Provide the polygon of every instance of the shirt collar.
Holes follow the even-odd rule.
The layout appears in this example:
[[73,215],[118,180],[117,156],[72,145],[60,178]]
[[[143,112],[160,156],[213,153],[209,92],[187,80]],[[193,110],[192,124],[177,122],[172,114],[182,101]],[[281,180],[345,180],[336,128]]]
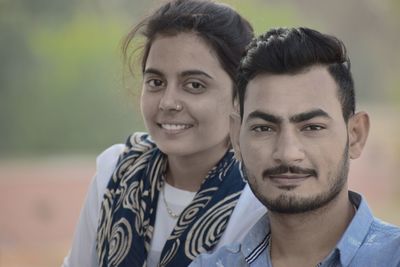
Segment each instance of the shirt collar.
[[251,262],[254,257],[258,257],[259,254],[263,252],[264,249],[268,246],[270,230],[270,223],[267,214],[264,214],[258,221],[251,229],[248,233],[244,239],[241,244],[241,251],[245,258],[247,262]]
[[[335,257],[338,253],[334,251],[339,251],[339,253],[342,266],[348,266],[351,261],[362,244],[369,231],[371,225],[373,221],[373,215],[366,201],[361,195],[351,191],[349,191],[349,198],[351,202],[357,209],[355,215],[335,248],[330,255],[324,262],[331,260],[331,257]],[[270,227],[270,221],[266,213],[251,229],[241,244],[240,250],[245,257],[247,262],[253,258],[259,251],[267,246],[269,241]]]
[[340,259],[342,266],[348,266],[351,261],[362,244],[368,234],[369,230],[374,219],[372,213],[365,200],[361,195],[351,191],[349,191],[349,198],[351,202],[357,209],[355,215],[344,233],[341,238],[336,247],[340,254]]

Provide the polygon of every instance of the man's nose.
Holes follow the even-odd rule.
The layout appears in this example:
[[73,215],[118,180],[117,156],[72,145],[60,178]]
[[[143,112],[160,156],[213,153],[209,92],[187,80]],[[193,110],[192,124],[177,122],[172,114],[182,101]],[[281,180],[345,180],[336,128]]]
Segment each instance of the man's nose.
[[305,158],[304,148],[301,142],[293,129],[285,129],[279,134],[273,153],[273,158],[277,163],[290,165],[296,163],[300,162]]

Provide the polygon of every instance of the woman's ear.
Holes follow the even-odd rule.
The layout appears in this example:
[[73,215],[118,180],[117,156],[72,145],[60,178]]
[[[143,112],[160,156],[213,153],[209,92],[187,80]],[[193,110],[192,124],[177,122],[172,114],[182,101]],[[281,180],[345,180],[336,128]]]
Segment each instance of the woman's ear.
[[368,136],[370,124],[369,115],[365,112],[358,112],[350,118],[348,123],[349,141],[349,155],[351,159],[356,159],[360,156],[364,147]]
[[240,115],[236,112],[234,112],[230,114],[230,136],[233,148],[235,152],[235,156],[238,161],[240,161],[242,160],[241,155],[239,142],[240,130],[241,124],[241,120]]

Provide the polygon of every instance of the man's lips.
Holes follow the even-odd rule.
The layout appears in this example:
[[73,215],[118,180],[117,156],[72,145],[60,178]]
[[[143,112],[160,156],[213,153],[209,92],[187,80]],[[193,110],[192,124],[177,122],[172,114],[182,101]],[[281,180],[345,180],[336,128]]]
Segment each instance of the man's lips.
[[278,174],[266,176],[265,178],[269,179],[271,182],[277,185],[284,186],[291,186],[298,185],[306,180],[311,177],[313,177],[313,175],[307,174],[294,174],[291,173],[287,174]]
[[311,174],[293,174],[289,173],[287,174],[281,174],[269,175],[268,178],[275,179],[294,179],[292,180],[299,179],[303,179],[308,178],[312,176]]
[[317,177],[318,177],[318,174],[316,170],[308,168],[304,168],[297,166],[280,165],[275,167],[267,169],[262,173],[263,178],[282,179],[302,179],[307,178],[312,176]]

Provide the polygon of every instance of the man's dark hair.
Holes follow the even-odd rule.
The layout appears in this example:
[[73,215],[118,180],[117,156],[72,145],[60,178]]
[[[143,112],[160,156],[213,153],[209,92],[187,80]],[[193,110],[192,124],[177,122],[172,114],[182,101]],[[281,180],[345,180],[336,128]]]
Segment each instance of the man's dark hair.
[[243,114],[244,102],[247,86],[250,80],[259,74],[297,74],[312,66],[317,65],[327,66],[328,71],[335,81],[338,87],[338,98],[341,102],[343,117],[346,122],[355,113],[355,96],[353,79],[350,69],[350,61],[347,55],[345,46],[342,41],[333,36],[321,33],[311,29],[301,27],[299,28],[280,28],[272,29],[252,41],[247,48],[246,52],[240,63],[237,80],[237,95],[240,107],[240,114],[243,120]]

